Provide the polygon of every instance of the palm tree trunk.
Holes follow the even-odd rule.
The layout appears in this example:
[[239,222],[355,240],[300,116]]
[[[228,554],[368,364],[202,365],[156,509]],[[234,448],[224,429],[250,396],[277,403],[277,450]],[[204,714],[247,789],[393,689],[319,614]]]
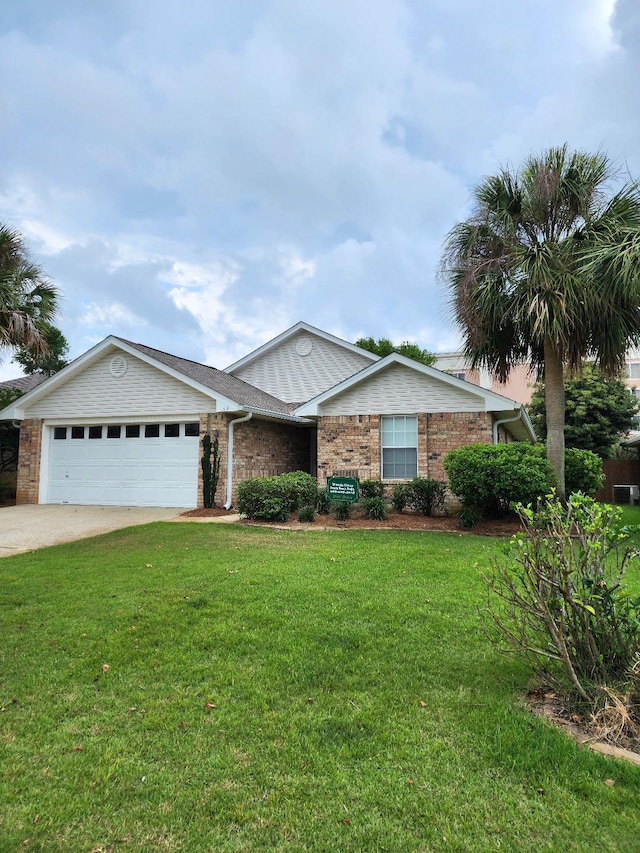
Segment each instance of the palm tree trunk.
[[547,457],[552,466],[557,478],[557,495],[560,500],[565,501],[565,439],[564,435],[565,415],[564,367],[562,359],[550,338],[545,337],[544,344],[544,360],[545,406],[547,430]]

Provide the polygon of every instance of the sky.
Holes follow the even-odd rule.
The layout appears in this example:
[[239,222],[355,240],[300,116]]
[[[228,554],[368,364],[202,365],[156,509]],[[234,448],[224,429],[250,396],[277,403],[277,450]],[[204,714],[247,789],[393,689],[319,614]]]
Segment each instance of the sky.
[[[640,177],[640,4],[635,0],[210,0],[56,0],[25,0],[0,4],[0,221],[20,231],[31,254],[61,291],[58,321],[75,358],[110,333],[222,369],[302,319],[351,342],[364,335],[413,342],[436,353],[457,348],[460,339],[448,316],[446,290],[437,273],[447,231],[470,214],[471,190],[482,178],[553,145],[607,153],[623,174]],[[7,350],[0,352],[0,381],[21,374]]]

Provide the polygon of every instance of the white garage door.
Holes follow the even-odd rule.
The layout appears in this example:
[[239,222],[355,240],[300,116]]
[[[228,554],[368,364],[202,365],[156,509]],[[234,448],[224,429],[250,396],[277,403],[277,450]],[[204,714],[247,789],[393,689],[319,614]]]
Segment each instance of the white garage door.
[[47,503],[93,504],[98,505],[195,507],[197,503],[199,445],[199,425],[195,423],[169,423],[165,424],[148,424],[60,426],[50,428],[49,464],[47,496]]

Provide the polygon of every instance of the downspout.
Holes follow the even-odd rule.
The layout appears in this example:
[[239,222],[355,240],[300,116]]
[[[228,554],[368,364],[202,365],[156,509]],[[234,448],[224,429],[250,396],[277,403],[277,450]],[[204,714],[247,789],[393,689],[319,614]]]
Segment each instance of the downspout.
[[227,499],[223,509],[230,510],[232,503],[233,479],[233,458],[234,436],[234,425],[249,421],[252,417],[253,412],[249,412],[248,414],[242,417],[231,420],[228,425],[227,470]]
[[496,445],[498,444],[498,427],[503,424],[508,423],[514,422],[521,419],[522,415],[522,410],[521,406],[518,410],[518,414],[515,416],[494,421],[493,426],[493,444]]

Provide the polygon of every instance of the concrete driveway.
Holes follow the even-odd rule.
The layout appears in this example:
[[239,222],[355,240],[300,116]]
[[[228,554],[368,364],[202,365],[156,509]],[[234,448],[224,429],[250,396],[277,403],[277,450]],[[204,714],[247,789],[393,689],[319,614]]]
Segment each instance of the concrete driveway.
[[0,557],[37,549],[56,544],[81,539],[125,527],[174,518],[183,510],[172,508],[54,505],[20,505],[0,508]]

